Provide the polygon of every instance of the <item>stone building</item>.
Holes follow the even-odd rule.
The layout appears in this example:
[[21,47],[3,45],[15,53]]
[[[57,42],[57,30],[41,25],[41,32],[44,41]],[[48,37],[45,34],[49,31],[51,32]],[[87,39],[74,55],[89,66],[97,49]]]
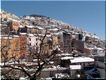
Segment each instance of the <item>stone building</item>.
[[27,46],[26,48],[27,44],[27,40],[25,36],[11,35],[12,36],[7,37],[9,36],[2,36],[1,41],[1,58],[3,61],[6,57],[7,60],[9,60],[13,58],[18,59],[25,56],[27,52]]
[[8,36],[10,37],[6,36],[3,36],[1,39],[1,58],[2,60],[7,59],[8,60],[12,58],[16,58],[16,59],[20,57],[20,51],[19,40],[19,36]]

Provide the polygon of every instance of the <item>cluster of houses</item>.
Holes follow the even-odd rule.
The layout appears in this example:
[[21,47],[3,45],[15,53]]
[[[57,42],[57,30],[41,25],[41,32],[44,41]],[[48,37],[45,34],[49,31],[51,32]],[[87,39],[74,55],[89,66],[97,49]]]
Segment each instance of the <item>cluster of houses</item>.
[[[57,55],[58,59],[57,63],[60,62],[61,67],[68,67],[66,66],[70,67],[71,70],[79,70],[83,66],[87,64],[80,64],[83,63],[90,62],[94,62],[94,59],[87,57],[90,56],[92,54],[96,53],[97,55],[98,50],[104,51],[103,47],[100,46],[100,44],[102,44],[101,40],[95,35],[82,30],[76,27],[76,29],[74,26],[61,22],[63,21],[58,21],[45,16],[35,15],[25,16],[20,18],[12,14],[3,11],[0,13],[1,21],[0,27],[1,29],[1,37],[0,35],[1,41],[1,61],[9,60],[11,58],[21,59],[26,58],[31,47],[32,48],[36,49],[38,46],[38,52],[39,50],[39,49],[42,37],[44,37],[46,33],[46,37],[44,40],[45,44],[46,43],[43,48],[43,51],[44,49],[45,53],[49,53],[53,48],[58,47],[62,53]],[[79,63],[76,65],[71,65],[67,63],[71,62],[73,64]],[[57,71],[57,68],[49,68],[53,70],[53,69]],[[44,69],[43,77],[46,70],[47,72],[49,69],[48,70]],[[81,57],[74,58],[75,55],[76,56],[78,55]],[[50,72],[49,72],[49,77],[51,73],[52,76],[54,74]],[[59,57],[63,55],[65,55],[64,57]],[[87,56],[82,58],[81,56]],[[68,56],[66,55],[72,55],[70,56],[72,57]],[[69,75],[73,76],[72,74]],[[66,54],[62,54],[63,53],[65,53]],[[66,70],[65,68],[63,69]],[[73,73],[75,72],[70,72]],[[74,56],[72,56],[73,54]]]

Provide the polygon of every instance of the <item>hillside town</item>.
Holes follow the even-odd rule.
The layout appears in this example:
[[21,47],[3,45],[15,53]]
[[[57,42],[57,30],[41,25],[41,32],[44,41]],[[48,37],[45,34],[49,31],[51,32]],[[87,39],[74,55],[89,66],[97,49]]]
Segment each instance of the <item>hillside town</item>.
[[105,62],[106,56],[106,48],[105,50],[106,45],[105,41],[98,37],[96,34],[88,32],[77,27],[59,20],[56,20],[46,16],[39,15],[33,14],[19,17],[14,14],[2,10],[0,13],[1,22],[0,25],[0,29],[1,35],[0,33],[1,47],[1,54],[0,52],[1,60],[0,66],[1,68],[1,79],[21,79],[19,80],[28,79],[48,80],[59,79],[105,79],[105,74],[106,68],[105,70],[106,60]]

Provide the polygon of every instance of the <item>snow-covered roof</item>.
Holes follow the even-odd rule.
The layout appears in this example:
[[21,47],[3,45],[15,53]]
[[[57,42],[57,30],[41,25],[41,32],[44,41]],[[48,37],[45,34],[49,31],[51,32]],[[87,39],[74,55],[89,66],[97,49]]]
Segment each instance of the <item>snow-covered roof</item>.
[[44,36],[44,34],[38,34],[38,36]]
[[2,25],[0,22],[0,27]]
[[34,28],[34,26],[32,25],[30,25],[26,27],[30,28]]
[[92,35],[93,38],[99,39],[99,37],[95,35]]
[[68,31],[71,32],[72,34],[76,33],[73,31]]
[[70,69],[73,70],[80,70],[81,69],[81,65],[70,65]]
[[51,35],[46,35],[47,37],[51,37]]
[[19,35],[11,35],[16,38],[17,37],[19,37]]
[[94,62],[94,59],[89,57],[75,57],[74,59],[70,60],[72,64],[73,63],[79,63],[90,62]]
[[60,54],[55,54],[58,56],[70,56],[72,55],[67,53],[64,53]]
[[96,49],[100,50],[104,50],[105,49],[99,48]]
[[95,49],[93,48],[86,48],[90,50]]
[[4,66],[4,63],[0,63],[0,66]]
[[24,28],[24,26],[22,25],[18,26],[21,28]]
[[66,70],[67,68],[55,66],[51,67],[53,68],[44,68],[43,71],[53,71],[62,70]]
[[50,29],[48,30],[54,31],[58,31],[58,29],[56,28],[52,29]]
[[48,63],[52,64],[55,62],[51,61]]
[[67,53],[63,53],[60,55],[64,56],[68,56],[72,54]]
[[91,37],[91,35],[87,33],[86,32],[85,36]]
[[12,37],[11,36],[7,37],[9,36],[0,36],[0,39],[12,39]]
[[70,60],[74,58],[72,57],[67,57],[69,56],[65,57],[62,57],[61,60],[66,60],[70,59]]
[[25,19],[30,19],[30,16],[26,16]]
[[43,30],[43,29],[45,29],[40,26],[36,26],[36,28]]
[[28,33],[19,33],[22,35],[26,35]]
[[104,50],[104,49],[97,47],[93,47],[91,48],[87,48],[91,50],[94,49],[100,50]]
[[[20,64],[17,62],[6,62],[5,65],[17,64]],[[4,66],[4,63],[0,63],[0,66]]]
[[52,34],[59,36],[58,35],[62,34],[62,32],[61,32],[56,32]]
[[20,22],[20,21],[9,17],[8,19],[13,21]]
[[28,34],[28,36],[34,36],[34,34]]
[[27,78],[23,77],[19,77],[21,78],[18,80],[25,80]]

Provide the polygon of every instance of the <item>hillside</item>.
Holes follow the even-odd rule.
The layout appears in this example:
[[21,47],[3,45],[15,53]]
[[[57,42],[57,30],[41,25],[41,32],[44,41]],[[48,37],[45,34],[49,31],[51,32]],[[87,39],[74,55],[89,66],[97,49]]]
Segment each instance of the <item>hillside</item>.
[[[13,21],[18,21],[20,23],[20,27],[27,25],[30,26],[38,26],[40,28],[47,28],[55,33],[58,33],[60,31],[65,31],[71,33],[73,35],[80,33],[83,35],[83,39],[85,42],[85,37],[89,37],[88,40],[89,38],[89,42],[86,42],[86,45],[89,47],[93,47],[95,46],[100,47],[104,49],[105,49],[105,42],[102,40],[97,36],[96,35],[89,32],[86,32],[86,31],[72,25],[73,24],[68,24],[62,21],[53,19],[49,17],[36,14],[29,15],[21,17],[19,17],[9,12],[7,12],[3,10],[2,10],[0,14],[2,19],[1,24],[4,25],[8,24],[8,22],[12,20]],[[2,27],[1,30],[1,31],[5,31],[2,29],[5,29],[1,26]]]

